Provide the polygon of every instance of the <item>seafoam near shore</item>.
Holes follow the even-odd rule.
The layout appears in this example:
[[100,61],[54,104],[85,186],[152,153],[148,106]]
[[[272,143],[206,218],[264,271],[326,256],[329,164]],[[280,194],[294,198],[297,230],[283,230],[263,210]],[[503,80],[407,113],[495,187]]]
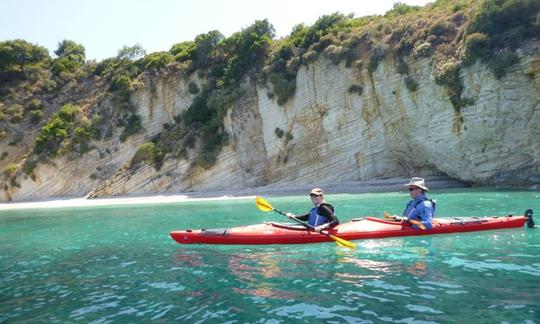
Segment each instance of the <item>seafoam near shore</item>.
[[[89,207],[117,205],[155,204],[164,203],[174,203],[186,201],[207,200],[244,199],[253,197],[257,195],[264,196],[276,196],[299,195],[307,193],[312,187],[322,187],[327,194],[354,193],[382,192],[397,191],[403,190],[403,184],[407,183],[408,178],[395,178],[378,180],[350,182],[335,184],[320,184],[290,185],[284,184],[238,190],[178,193],[147,195],[149,196],[130,196],[90,199],[84,197],[72,198],[54,198],[44,201],[0,203],[0,211],[5,210],[9,210],[43,208],[56,208]],[[467,187],[465,183],[445,177],[433,177],[425,179],[430,189],[444,188]]]

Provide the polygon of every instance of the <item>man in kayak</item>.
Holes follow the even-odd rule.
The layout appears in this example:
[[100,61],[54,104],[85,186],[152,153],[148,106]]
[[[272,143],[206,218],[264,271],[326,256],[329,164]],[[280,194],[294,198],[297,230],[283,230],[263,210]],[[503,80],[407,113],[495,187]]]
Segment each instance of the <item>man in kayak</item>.
[[425,194],[429,190],[427,187],[423,178],[413,177],[408,183],[403,186],[407,186],[412,200],[407,204],[402,217],[394,215],[393,220],[404,222],[416,221],[423,225],[423,227],[414,223],[412,227],[416,229],[422,228],[428,230],[432,228],[432,219],[434,216],[436,204],[433,200],[427,198]]
[[309,213],[302,215],[296,216],[290,213],[286,213],[286,216],[290,218],[295,218],[302,221],[308,221],[309,226],[315,227],[316,232],[333,227],[339,224],[339,220],[334,213],[334,207],[326,202],[324,197],[324,193],[322,189],[318,188],[315,188],[310,191],[310,196],[311,200],[315,207],[311,209]]

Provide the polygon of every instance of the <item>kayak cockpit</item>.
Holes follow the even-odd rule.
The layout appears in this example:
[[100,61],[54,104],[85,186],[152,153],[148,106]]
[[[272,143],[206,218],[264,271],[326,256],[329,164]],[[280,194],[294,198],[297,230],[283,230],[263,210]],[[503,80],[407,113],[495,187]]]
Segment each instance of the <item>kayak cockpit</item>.
[[299,224],[293,223],[287,223],[269,222],[265,222],[266,225],[268,225],[279,228],[291,230],[295,230],[304,231],[308,230],[306,227]]

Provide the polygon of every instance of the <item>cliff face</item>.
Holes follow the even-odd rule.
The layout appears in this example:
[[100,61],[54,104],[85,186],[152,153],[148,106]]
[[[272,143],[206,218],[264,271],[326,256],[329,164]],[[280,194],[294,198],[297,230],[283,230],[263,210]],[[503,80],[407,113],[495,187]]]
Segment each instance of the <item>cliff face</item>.
[[[188,91],[188,82],[203,83],[195,75],[186,79],[169,76],[145,78],[131,99],[142,119],[143,132],[130,137],[122,143],[113,135],[111,140],[92,143],[97,147],[76,160],[56,159],[53,164],[39,164],[35,171],[36,178],[19,176],[20,189],[16,187],[1,191],[1,199],[18,201],[42,199],[57,196],[101,196],[246,188],[266,185],[285,186],[289,184],[325,183],[418,175],[428,176],[446,174],[454,178],[479,184],[505,184],[527,186],[540,184],[540,43],[521,50],[519,63],[514,65],[504,77],[497,81],[490,69],[480,63],[461,69],[460,75],[464,88],[463,97],[473,99],[473,104],[458,110],[453,108],[448,98],[447,89],[435,84],[431,77],[432,61],[428,58],[408,60],[409,76],[418,82],[418,89],[412,93],[405,85],[405,76],[398,74],[392,58],[387,57],[374,72],[336,65],[325,59],[320,59],[309,65],[301,67],[297,75],[295,95],[282,107],[269,94],[271,86],[248,81],[242,84],[246,94],[229,109],[224,124],[230,140],[220,153],[217,163],[207,170],[192,167],[193,156],[183,159],[167,158],[158,172],[153,166],[143,163],[134,169],[126,167],[140,145],[162,130],[165,123],[174,123],[173,118],[187,109],[194,98]],[[351,85],[362,85],[361,94],[350,90]],[[278,127],[285,135],[279,137],[275,134]]]

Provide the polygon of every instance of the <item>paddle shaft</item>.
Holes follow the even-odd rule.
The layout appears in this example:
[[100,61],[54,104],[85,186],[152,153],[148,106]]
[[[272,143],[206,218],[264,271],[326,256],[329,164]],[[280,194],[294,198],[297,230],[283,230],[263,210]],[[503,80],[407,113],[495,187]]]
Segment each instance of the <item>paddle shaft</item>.
[[[312,230],[324,235],[333,239],[331,235],[327,233],[321,231],[317,231],[314,227],[301,221],[301,220],[295,218],[295,217],[291,217],[293,218],[289,218],[299,223],[305,227]],[[272,208],[273,210],[274,211],[284,216],[288,217],[285,213],[281,211],[274,208]]]

